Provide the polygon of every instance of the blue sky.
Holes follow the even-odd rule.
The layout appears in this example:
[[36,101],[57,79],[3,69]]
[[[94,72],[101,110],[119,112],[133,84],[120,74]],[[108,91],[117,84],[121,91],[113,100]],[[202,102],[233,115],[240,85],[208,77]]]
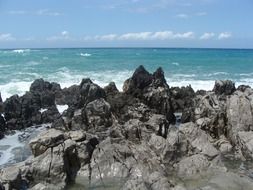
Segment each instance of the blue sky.
[[180,47],[243,48],[253,48],[253,0],[71,0],[0,0],[0,48],[17,48],[26,47],[30,48],[43,47]]

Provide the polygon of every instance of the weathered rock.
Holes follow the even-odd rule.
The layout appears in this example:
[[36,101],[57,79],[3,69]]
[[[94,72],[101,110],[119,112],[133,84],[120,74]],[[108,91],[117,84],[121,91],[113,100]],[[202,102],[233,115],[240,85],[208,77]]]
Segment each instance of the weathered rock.
[[210,158],[213,158],[218,155],[218,151],[217,150],[210,142],[212,140],[211,137],[202,130],[192,123],[187,123],[185,124],[180,126],[179,132],[184,134],[187,139],[188,142],[190,142],[191,146],[196,149],[197,152],[206,156]]
[[56,146],[62,143],[63,143],[66,138],[64,135],[65,134],[61,131],[53,129],[51,129],[44,132],[43,132],[35,138],[34,139],[30,141],[30,145],[32,152],[35,157],[40,155],[44,153],[46,150]]
[[[125,184],[123,189],[127,189],[136,187],[142,187],[141,184],[152,185],[152,184],[156,187],[161,187],[161,189],[166,189],[169,185],[168,179],[166,182],[162,180],[166,178],[161,165],[157,156],[145,145],[140,145],[132,144],[131,142],[123,141],[119,143],[114,143],[112,139],[108,138],[100,143],[97,149],[95,149],[92,155],[91,161],[90,168],[86,166],[81,168],[78,175],[85,177],[90,179],[90,183],[94,184],[104,180],[102,179],[112,179],[116,178],[123,179],[128,179]],[[132,186],[130,182],[134,182]]]
[[89,79],[83,79],[80,85],[80,89],[81,99],[79,105],[81,107],[88,104],[88,103],[100,98],[105,98],[105,92],[102,88],[95,84]]
[[114,82],[110,82],[107,86],[104,87],[104,90],[107,96],[110,94],[114,94],[119,92]]
[[188,87],[184,87],[178,88],[180,87],[174,87],[170,88],[172,99],[172,105],[174,109],[175,112],[183,112],[185,110],[190,108],[194,106],[194,102],[195,94],[194,90],[190,87],[192,86],[186,86]]
[[217,80],[216,82],[215,80],[215,85],[213,89],[213,92],[214,90],[215,94],[220,95],[224,94],[225,95],[230,95],[236,90],[234,82],[233,82],[229,80]]
[[237,143],[236,141],[236,137],[239,131],[248,131],[253,130],[253,113],[252,109],[253,105],[253,95],[252,98],[245,93],[239,92],[241,91],[236,91],[229,99],[228,97],[227,106],[227,133],[230,140],[235,144]]
[[151,84],[153,79],[153,77],[141,64],[135,71],[130,79],[126,80],[123,87],[123,91],[127,93],[139,96],[139,92],[140,94],[142,89],[143,91],[143,89]]
[[174,123],[175,121],[175,117],[173,113],[174,111],[171,102],[170,98],[171,98],[169,87],[166,82],[164,78],[164,74],[161,68],[158,69],[153,75],[146,71],[144,67],[143,66],[139,66],[134,73],[131,78],[127,79],[124,84],[123,90],[126,94],[130,94],[140,99],[147,105],[151,108],[156,110],[158,114],[164,114],[168,120],[169,122]]
[[177,164],[177,168],[178,176],[185,178],[189,178],[196,175],[201,173],[206,172],[210,165],[210,163],[206,157],[203,155],[197,154],[186,158],[182,160]]
[[55,95],[56,93],[60,93],[61,89],[59,84],[55,83],[51,83],[43,80],[44,79],[37,79],[31,84],[30,91],[32,93],[35,95],[39,96],[41,104],[41,107],[44,108],[49,107],[55,105]]
[[81,97],[80,93],[80,89],[79,85],[73,85],[68,88],[64,88],[60,94],[56,94],[56,104],[61,105],[68,105],[74,107],[78,107]]
[[238,145],[241,149],[242,152],[245,157],[245,158],[253,160],[253,131],[246,132],[242,131],[243,132],[238,132],[238,134],[237,138],[239,142]]
[[16,189],[27,189],[28,185],[27,181],[22,178],[21,174],[21,170],[17,167],[11,167],[7,169],[3,169],[0,173],[1,177],[2,184],[3,183],[6,188],[7,189],[11,189],[9,190]]
[[251,87],[247,85],[241,85],[237,87],[237,90],[243,92],[244,92],[248,89],[251,89]]
[[13,118],[19,118],[21,116],[22,106],[21,101],[18,95],[14,95],[9,98],[8,97],[4,103],[4,107],[5,117],[6,121],[8,121]]
[[97,99],[87,104],[84,111],[85,115],[86,119],[87,117],[88,126],[91,128],[96,128],[103,125],[103,126],[108,127],[112,125],[112,120],[111,107],[109,103],[107,102],[102,98],[98,99]]
[[219,98],[218,96],[212,93],[208,93],[208,94],[204,96],[199,99],[194,111],[195,119],[196,122],[200,128],[208,132],[211,136],[215,138],[219,138],[219,136],[226,134],[227,131],[226,126],[227,121],[226,112],[226,99]]
[[63,189],[67,184],[72,182],[75,178],[76,174],[80,167],[76,145],[72,140],[68,139],[57,146],[49,148],[45,152],[34,158],[31,164],[30,162],[29,170],[33,178],[33,184],[37,184],[41,182],[46,182],[52,185],[57,186],[53,189]]

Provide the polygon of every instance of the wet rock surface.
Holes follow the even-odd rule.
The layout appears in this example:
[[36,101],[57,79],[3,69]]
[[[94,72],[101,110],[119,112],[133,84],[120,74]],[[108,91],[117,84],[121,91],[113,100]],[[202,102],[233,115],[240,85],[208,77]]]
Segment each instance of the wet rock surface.
[[[250,87],[241,86],[236,89],[233,81],[216,81],[213,91],[199,91],[195,93],[191,87],[169,87],[165,80],[163,70],[159,67],[152,75],[141,65],[136,69],[131,78],[127,79],[122,93],[117,89],[114,82],[103,88],[95,84],[89,79],[83,79],[80,85],[75,85],[68,88],[61,89],[60,85],[39,79],[32,84],[29,92],[20,97],[15,95],[2,102],[0,97],[0,138],[14,130],[24,129],[28,130],[34,125],[39,125],[43,123],[52,123],[51,128],[43,131],[32,139],[29,144],[32,156],[22,162],[0,169],[0,189],[31,189],[35,190],[48,189],[83,189],[88,188],[133,190],[131,189],[150,190],[164,189],[179,190],[185,189],[194,190],[219,190],[252,189],[253,183],[253,170],[252,166],[253,154],[253,91]],[[64,112],[58,110],[56,105],[67,105]],[[29,135],[25,132],[20,138],[29,140]]]

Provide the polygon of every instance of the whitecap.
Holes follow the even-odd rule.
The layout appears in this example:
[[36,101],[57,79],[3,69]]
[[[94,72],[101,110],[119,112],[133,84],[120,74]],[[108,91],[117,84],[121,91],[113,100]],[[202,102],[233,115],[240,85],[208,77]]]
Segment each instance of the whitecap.
[[213,89],[215,82],[214,80],[173,80],[169,78],[166,78],[166,80],[169,86],[174,87],[180,87],[187,86],[191,85],[191,86],[195,91],[200,90],[206,90],[208,91]]
[[4,101],[9,97],[15,94],[22,95],[27,91],[28,91],[32,82],[31,80],[31,82],[13,81],[11,82],[10,82],[6,84],[0,85],[0,90],[3,101]]
[[176,77],[185,78],[189,78],[196,77],[196,75],[194,74],[175,74],[171,77]]
[[85,53],[80,53],[80,56],[85,57],[89,57],[93,54]]
[[22,54],[20,53],[30,52],[30,49],[14,49],[16,50],[12,50],[12,52]]
[[173,62],[170,64],[177,66],[181,65],[177,62]]
[[39,62],[34,61],[30,61],[25,64],[29,66],[34,66],[42,64]]
[[217,72],[213,73],[207,74],[207,76],[211,76],[224,75],[229,75],[229,73],[225,72]]

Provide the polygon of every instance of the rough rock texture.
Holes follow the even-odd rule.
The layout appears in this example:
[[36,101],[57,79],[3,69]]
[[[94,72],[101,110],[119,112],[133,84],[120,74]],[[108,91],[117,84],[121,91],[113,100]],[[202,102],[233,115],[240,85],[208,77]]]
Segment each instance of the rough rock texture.
[[220,95],[224,94],[225,95],[230,95],[236,90],[234,82],[233,82],[229,80],[221,81],[223,80],[217,80],[219,81],[215,81],[215,85],[213,89],[213,92],[214,90],[215,94]]
[[[103,88],[95,84],[89,79],[83,79],[80,85],[76,85],[63,89],[57,84],[38,79],[31,86],[30,91],[20,97],[15,95],[7,99],[3,104],[0,119],[0,136],[13,129],[20,129],[43,123],[52,123],[52,128],[45,131],[29,142],[33,156],[25,161],[4,169],[0,170],[0,189],[28,189],[39,190],[46,189],[59,190],[68,189],[74,183],[76,178],[86,182],[85,186],[92,188],[103,186],[111,180],[120,182],[119,189],[126,190],[136,189],[141,190],[179,190],[194,189],[199,190],[252,189],[253,184],[251,168],[246,168],[246,163],[253,159],[253,90],[246,86],[240,86],[236,90],[232,81],[217,81],[213,91],[199,91],[195,93],[190,86],[181,88],[175,87],[171,88],[167,85],[162,68],[157,69],[152,75],[141,65],[124,84],[124,92],[119,92],[114,82]],[[68,104],[68,108],[62,115],[58,112],[56,105],[63,105]],[[231,163],[227,163],[227,159],[235,161],[232,169],[228,172]],[[181,119],[175,124],[175,116],[180,117],[182,113]],[[241,166],[236,166],[239,161]]]
[[144,67],[140,65],[135,71],[131,78],[127,79],[124,84],[123,89],[123,90],[126,94],[130,94],[138,98],[155,110],[160,114],[164,114],[168,120],[172,123],[176,122],[175,121],[175,117],[173,113],[174,112],[171,101],[171,97],[169,87],[166,82],[164,76],[163,70],[159,67],[153,74],[153,75],[146,71]]

